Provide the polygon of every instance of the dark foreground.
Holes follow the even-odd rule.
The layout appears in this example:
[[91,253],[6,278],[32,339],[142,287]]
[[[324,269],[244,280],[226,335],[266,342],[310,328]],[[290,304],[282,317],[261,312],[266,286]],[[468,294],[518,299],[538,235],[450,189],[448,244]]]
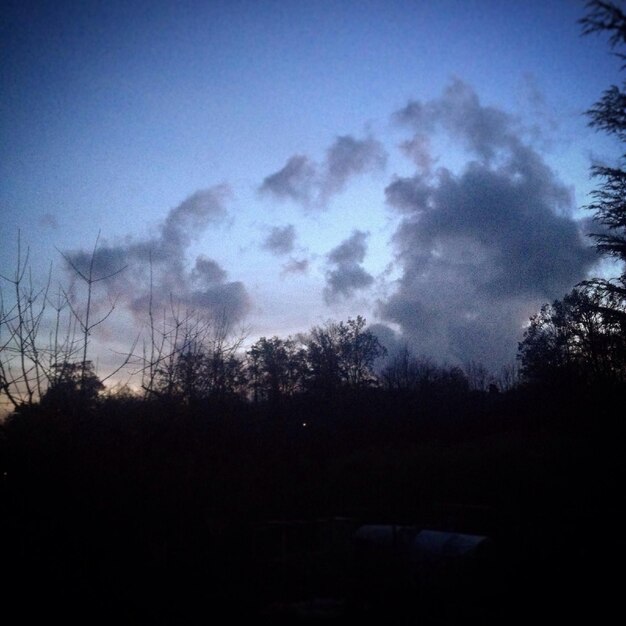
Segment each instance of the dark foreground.
[[[2,530],[3,614],[24,621],[58,618],[64,623],[194,624],[245,618],[248,623],[318,623],[461,624],[561,623],[574,618],[604,623],[623,595],[617,572],[626,554],[623,527],[623,426],[598,406],[594,422],[570,414],[548,419],[540,407],[532,417],[481,412],[471,428],[457,430],[417,429],[400,420],[393,424],[373,418],[330,424],[301,415],[277,422],[253,415],[227,421],[194,414],[167,416],[140,407],[116,411],[108,406],[107,413],[79,418],[22,415],[3,430]],[[423,534],[430,540],[417,547],[416,538],[423,529],[449,534]],[[458,547],[464,536],[471,536],[468,550]]]

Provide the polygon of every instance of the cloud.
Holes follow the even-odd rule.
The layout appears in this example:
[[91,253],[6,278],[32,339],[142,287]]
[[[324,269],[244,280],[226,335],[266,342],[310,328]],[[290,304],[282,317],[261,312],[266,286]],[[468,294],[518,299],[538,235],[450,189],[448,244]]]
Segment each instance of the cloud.
[[318,177],[317,166],[304,155],[295,155],[289,158],[285,166],[277,172],[266,177],[259,189],[260,192],[272,195],[278,199],[289,199],[308,207],[312,200]]
[[347,298],[353,295],[354,291],[365,288],[371,285],[374,278],[361,267],[357,265],[345,266],[341,266],[327,273],[327,286],[324,291],[325,302],[329,303],[335,300],[337,296],[341,295]]
[[496,368],[514,358],[522,325],[541,303],[561,297],[583,278],[596,258],[581,234],[580,224],[572,218],[573,200],[569,189],[557,178],[538,153],[522,142],[513,119],[501,110],[481,105],[474,91],[457,80],[436,100],[422,103],[415,100],[394,115],[395,119],[421,133],[447,132],[453,139],[462,141],[473,156],[457,174],[441,166],[434,174],[420,167],[413,177],[396,177],[385,190],[387,203],[402,216],[393,239],[401,274],[394,293],[379,305],[381,318],[398,324],[416,352],[427,354],[440,360],[479,361]]
[[416,207],[421,207],[426,211],[430,199],[431,191],[429,184],[428,179],[420,175],[412,177],[395,178],[393,182],[385,189],[386,202],[397,210],[411,214],[414,212]]
[[430,174],[435,161],[431,152],[431,143],[429,138],[422,134],[416,133],[412,138],[401,143],[400,148],[405,155],[412,160],[420,172],[424,174]]
[[231,322],[238,321],[247,313],[250,307],[250,301],[247,292],[243,283],[239,281],[216,284],[204,290],[190,292],[189,303],[196,309],[209,313],[213,317],[220,319],[223,317]]
[[350,135],[338,136],[327,150],[323,163],[319,164],[302,155],[295,155],[289,158],[283,168],[265,178],[259,189],[260,193],[270,194],[280,200],[289,199],[301,205],[306,209],[315,208],[324,208],[330,199],[344,190],[351,179],[359,175],[384,169],[387,159],[387,154],[382,144],[370,136],[363,139],[357,139]]
[[195,265],[192,271],[191,276],[192,281],[205,285],[213,285],[223,283],[226,278],[227,274],[225,270],[223,270],[217,262],[202,255],[199,255],[196,260]]
[[361,231],[355,230],[349,238],[344,241],[328,253],[328,258],[331,263],[340,265],[356,263],[361,263],[364,259],[367,250],[366,241],[369,234]]
[[442,98],[424,103],[417,101],[411,101],[402,109],[396,112],[394,117],[397,122],[409,126],[419,133],[427,136],[440,128],[464,142],[468,148],[487,160],[494,157],[498,149],[507,147],[512,143],[518,142],[514,127],[514,120],[508,113],[496,108],[482,105],[477,95],[471,87],[459,79],[455,79],[445,90]]
[[367,249],[366,242],[368,233],[355,230],[351,236],[329,252],[327,256],[328,262],[331,267],[326,273],[326,286],[324,290],[324,298],[327,303],[334,301],[340,296],[347,298],[352,296],[355,291],[369,287],[374,281],[373,277],[361,267]]
[[293,251],[295,243],[296,235],[295,229],[293,225],[290,224],[283,227],[273,227],[261,246],[278,256],[288,254]]
[[[188,247],[208,227],[222,222],[227,217],[226,202],[231,194],[227,185],[219,185],[195,193],[170,210],[154,236],[138,240],[130,238],[115,245],[104,243],[98,246],[93,259],[92,275],[96,279],[112,276],[101,283],[109,298],[117,298],[134,314],[141,318],[146,316],[150,300],[155,310],[167,306],[171,295],[176,301],[209,315],[222,315],[225,311],[233,322],[242,319],[250,308],[249,298],[242,282],[227,282],[227,272],[214,260],[202,255],[197,257],[191,270],[187,270],[185,259]],[[76,271],[88,275],[93,250],[79,250],[64,253],[69,273],[77,280]]]

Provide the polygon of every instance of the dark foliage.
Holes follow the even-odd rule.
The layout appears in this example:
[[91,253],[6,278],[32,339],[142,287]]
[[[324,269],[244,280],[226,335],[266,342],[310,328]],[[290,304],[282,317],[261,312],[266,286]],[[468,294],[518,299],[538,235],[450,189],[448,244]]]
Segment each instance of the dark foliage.
[[104,386],[95,373],[92,362],[88,361],[84,363],[61,362],[52,366],[53,377],[46,391],[41,399],[42,406],[56,410],[63,411],[84,410],[94,405],[98,400],[99,393],[104,390]]
[[362,316],[339,323],[329,322],[322,326],[314,327],[305,341],[307,352],[307,376],[306,384],[309,389],[331,396],[340,388],[359,389],[374,385],[377,381],[373,371],[374,362],[387,352],[373,333],[365,328],[366,322]]
[[[594,213],[594,219],[600,227],[599,232],[592,234],[599,252],[622,262],[626,261],[626,172],[622,166],[625,155],[622,155],[620,163],[614,166],[599,164],[593,166],[592,175],[600,179],[600,185],[593,193],[593,202],[585,207]],[[608,34],[610,43],[620,58],[626,58],[622,51],[626,41],[626,15],[617,3],[595,0],[587,4],[589,13],[581,20],[584,34],[597,33]],[[590,118],[590,125],[615,137],[623,144],[626,139],[626,95],[624,82],[621,86],[613,85],[606,90],[598,102],[587,112]],[[617,316],[623,319],[626,306],[626,272],[612,280],[596,279],[590,283],[601,289],[619,305],[614,307]]]
[[618,313],[624,312],[615,308],[612,300],[603,289],[588,286],[575,289],[561,300],[555,300],[551,305],[544,305],[539,313],[531,317],[529,326],[519,347],[519,356],[522,366],[522,374],[526,381],[550,387],[559,388],[575,385],[622,384],[626,379],[626,327]]

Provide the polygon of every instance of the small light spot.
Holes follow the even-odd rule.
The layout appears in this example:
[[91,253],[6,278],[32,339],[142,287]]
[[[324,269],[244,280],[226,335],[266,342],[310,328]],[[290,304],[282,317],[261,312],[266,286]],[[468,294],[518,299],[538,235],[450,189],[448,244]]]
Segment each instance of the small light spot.
[[302,425],[303,427],[307,427],[307,423],[305,422],[303,422]]

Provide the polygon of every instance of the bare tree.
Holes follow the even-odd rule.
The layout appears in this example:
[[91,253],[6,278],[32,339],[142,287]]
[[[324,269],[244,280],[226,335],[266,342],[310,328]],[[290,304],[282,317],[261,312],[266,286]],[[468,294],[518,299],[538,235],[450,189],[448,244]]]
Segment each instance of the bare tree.
[[[13,408],[33,404],[42,396],[52,376],[51,359],[55,346],[41,344],[42,327],[45,323],[51,280],[51,269],[42,288],[35,288],[29,264],[30,250],[22,251],[21,232],[17,232],[17,254],[15,270],[12,276],[0,275],[1,280],[10,285],[10,294],[5,295],[0,285],[0,392]],[[57,325],[61,324],[60,315],[56,320]]]
[[512,363],[502,366],[497,381],[498,388],[503,392],[511,391],[520,383],[520,374],[519,367],[516,363]]
[[386,388],[395,391],[419,391],[431,385],[437,376],[438,368],[431,360],[425,357],[417,357],[413,355],[406,344],[398,353],[393,356],[387,366],[382,370],[381,375]]
[[[97,277],[95,272],[98,244],[98,239],[88,260],[87,269],[80,268],[66,255],[61,253],[70,268],[80,280],[84,281],[87,287],[85,308],[81,311],[64,287],[59,286],[56,294],[52,294],[52,266],[42,287],[35,287],[30,266],[30,250],[23,251],[21,235],[18,231],[16,267],[12,276],[0,275],[0,396],[14,409],[40,401],[49,389],[60,381],[71,366],[74,379],[76,370],[80,371],[79,389],[86,389],[95,374],[88,358],[89,339],[93,330],[110,316],[116,306],[113,302],[105,315],[94,320],[93,313],[94,285],[99,282],[117,275],[123,268],[107,275]],[[100,380],[101,383],[113,376],[128,364],[133,347],[119,367]],[[8,284],[11,289],[6,294],[2,289],[2,284]]]
[[496,384],[495,378],[481,362],[470,360],[464,364],[463,370],[469,384],[469,388],[475,391],[486,391]]
[[151,296],[149,303],[149,317],[148,339],[144,344],[140,368],[134,373],[141,375],[141,384],[145,398],[153,396],[190,403],[202,399],[223,397],[236,392],[242,377],[242,364],[238,356],[238,351],[245,338],[245,328],[234,333],[225,311],[220,316],[209,316],[187,308],[170,296],[169,308],[163,310],[157,323]]
[[[116,301],[111,302],[105,313],[94,320],[93,312],[94,287],[99,283],[111,279],[121,273],[127,266],[122,267],[112,272],[98,276],[95,271],[100,235],[99,231],[86,268],[81,268],[66,254],[60,253],[68,265],[79,279],[86,285],[86,298],[85,307],[82,313],[73,303],[73,299],[65,292],[66,300],[82,332],[82,347],[81,388],[85,388],[85,381],[88,371],[88,348],[91,335],[94,329],[108,319],[115,309]],[[108,376],[109,377],[118,371],[128,363],[132,349],[126,358],[125,363]]]

